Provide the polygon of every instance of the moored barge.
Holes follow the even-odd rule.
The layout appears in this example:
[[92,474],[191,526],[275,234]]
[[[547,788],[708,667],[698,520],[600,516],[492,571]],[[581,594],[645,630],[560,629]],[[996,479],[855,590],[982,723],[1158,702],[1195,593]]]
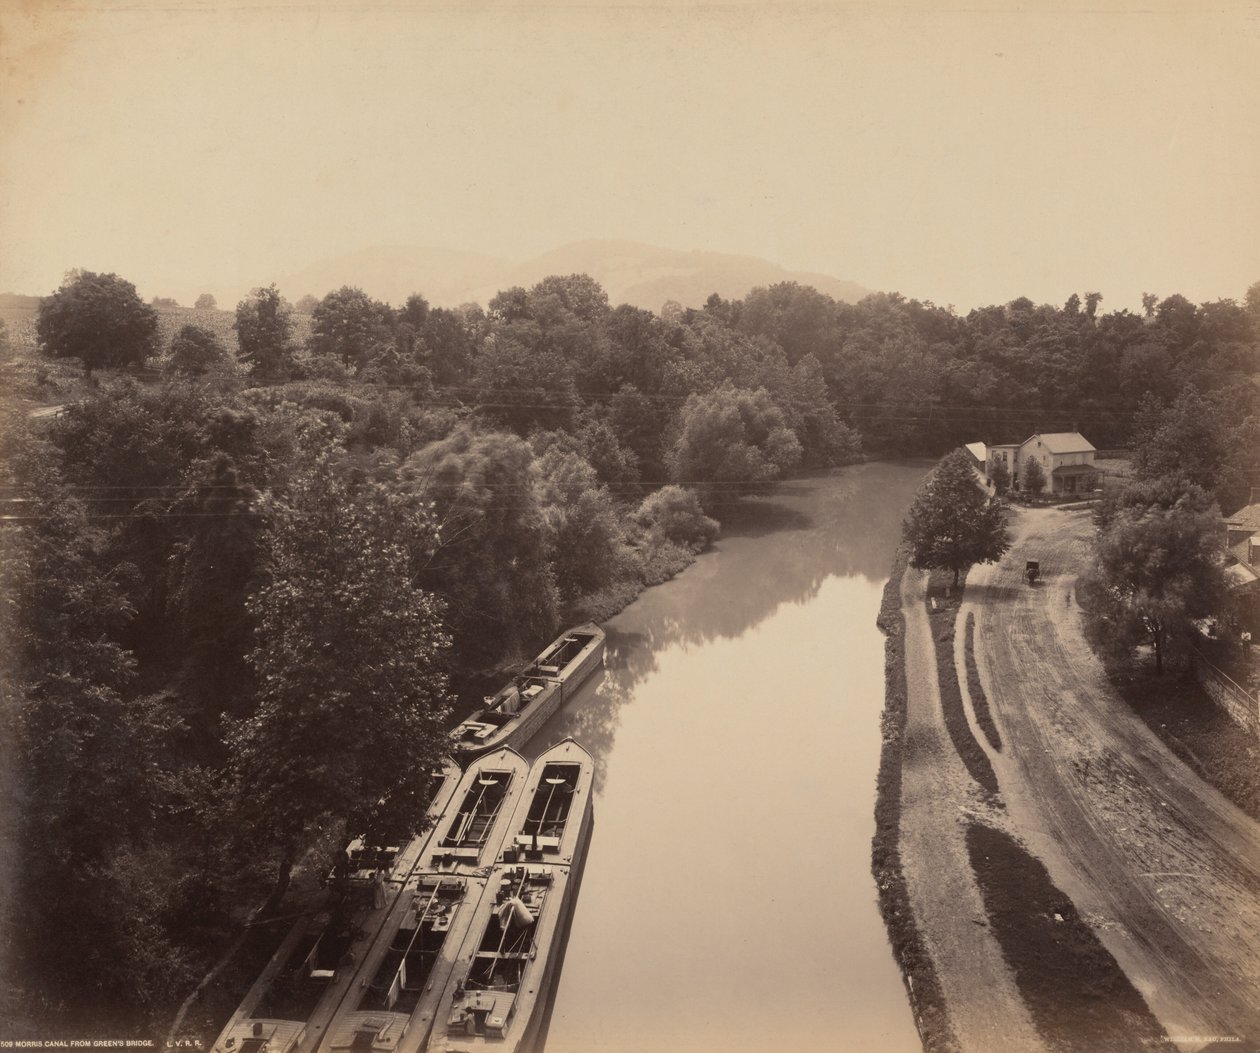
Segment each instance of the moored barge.
[[457,759],[464,760],[503,745],[521,748],[546,720],[604,663],[605,632],[595,623],[586,623],[567,631],[555,640],[507,685],[494,695],[486,697],[484,706],[462,722],[450,734],[450,747]]
[[557,978],[593,821],[592,802],[593,763],[587,751],[568,738],[540,755],[531,770],[529,784],[514,817],[511,838],[502,851],[503,863],[494,870],[475,913],[458,960],[439,999],[438,1014],[427,1048],[435,1053],[474,1053],[491,1049],[505,1053],[530,1050],[544,1022],[547,998]]
[[417,1053],[425,1047],[441,995],[487,887],[487,875],[509,837],[530,772],[529,761],[510,748],[502,748],[476,758],[462,774],[446,809],[438,819],[405,888],[362,961],[357,980],[330,1023],[319,1053]]
[[213,1053],[312,1053],[319,1046],[328,1025],[358,972],[358,963],[397,904],[400,895],[437,828],[432,824],[446,812],[463,774],[449,759],[441,770],[434,773],[432,795],[426,813],[426,829],[403,845],[375,845],[362,838],[352,841],[333,867],[317,910],[296,922],[213,1044]]

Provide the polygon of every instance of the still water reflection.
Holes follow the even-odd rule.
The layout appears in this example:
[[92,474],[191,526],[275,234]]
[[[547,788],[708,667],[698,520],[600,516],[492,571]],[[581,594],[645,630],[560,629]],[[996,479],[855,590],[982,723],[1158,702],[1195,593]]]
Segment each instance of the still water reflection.
[[883,639],[873,623],[902,518],[926,465],[871,464],[795,481],[725,518],[722,541],[677,579],[649,591],[609,623],[606,673],[554,716],[529,745],[533,754],[571,734],[596,758],[596,824],[546,1045],[547,1053],[626,1053],[797,1049],[918,1051],[920,1047],[877,909],[869,862],[883,689]]

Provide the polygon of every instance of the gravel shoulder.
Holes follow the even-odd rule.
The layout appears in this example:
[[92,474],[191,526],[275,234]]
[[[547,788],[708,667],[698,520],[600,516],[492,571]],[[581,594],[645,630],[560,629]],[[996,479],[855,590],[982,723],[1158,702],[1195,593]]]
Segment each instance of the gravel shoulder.
[[[1190,1036],[1260,1038],[1260,858],[1260,827],[1171,753],[1119,698],[1085,641],[1073,589],[1088,560],[1089,513],[1036,509],[1017,511],[1013,521],[1014,545],[1000,564],[972,568],[960,617],[976,614],[976,663],[1004,743],[1002,752],[990,752],[1013,827],[1046,866],[1056,885],[1069,895],[1173,1038],[1188,1050],[1204,1045]],[[906,607],[908,675],[922,681],[909,656],[924,649],[910,640],[925,631],[921,602],[906,592],[902,589]],[[1035,588],[1023,583],[1022,569],[1028,558],[1040,560],[1042,580]],[[963,802],[951,778],[947,783],[951,817]],[[938,964],[952,1005],[949,981],[956,968],[945,961]],[[954,868],[928,863],[928,872],[937,875]],[[934,831],[940,833],[943,806],[938,800]],[[955,913],[971,917],[971,901]],[[907,843],[907,864],[919,854]],[[919,872],[912,889],[927,877]]]

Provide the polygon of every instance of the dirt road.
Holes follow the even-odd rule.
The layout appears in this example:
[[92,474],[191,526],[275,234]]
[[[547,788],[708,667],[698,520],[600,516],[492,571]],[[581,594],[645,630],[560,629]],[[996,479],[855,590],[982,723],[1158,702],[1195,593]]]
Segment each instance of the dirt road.
[[[1073,585],[1088,561],[1089,513],[1045,509],[1019,511],[1013,524],[1014,545],[1002,563],[971,569],[959,623],[973,610],[977,620],[976,660],[1004,742],[1004,750],[991,754],[1013,825],[1095,930],[1173,1038],[1187,1049],[1200,1048],[1193,1036],[1260,1036],[1260,827],[1171,754],[1114,692],[1084,638]],[[1039,559],[1042,579],[1034,589],[1022,580],[1024,560]]]
[[1034,1027],[997,942],[989,928],[985,908],[971,868],[965,840],[966,821],[978,815],[994,826],[1005,826],[1005,819],[986,801],[964,767],[944,727],[930,623],[925,607],[926,573],[908,568],[902,582],[902,603],[905,619],[907,710],[902,772],[901,859],[913,913],[939,977],[951,1025],[965,1053],[1033,1053],[1047,1048]]

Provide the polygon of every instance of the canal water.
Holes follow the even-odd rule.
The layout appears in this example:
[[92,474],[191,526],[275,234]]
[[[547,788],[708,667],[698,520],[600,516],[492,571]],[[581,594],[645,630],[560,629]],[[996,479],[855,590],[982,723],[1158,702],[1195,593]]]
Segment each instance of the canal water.
[[559,986],[555,993],[545,1053],[733,1053],[812,1048],[914,1053],[921,1049],[877,906],[870,857],[883,690],[883,639],[874,622],[905,512],[926,464],[867,464],[785,483],[773,496],[719,510],[724,533],[717,545],[673,581],[649,590],[608,624],[606,671],[572,698],[529,744],[534,755],[570,734],[596,758],[595,824]]

